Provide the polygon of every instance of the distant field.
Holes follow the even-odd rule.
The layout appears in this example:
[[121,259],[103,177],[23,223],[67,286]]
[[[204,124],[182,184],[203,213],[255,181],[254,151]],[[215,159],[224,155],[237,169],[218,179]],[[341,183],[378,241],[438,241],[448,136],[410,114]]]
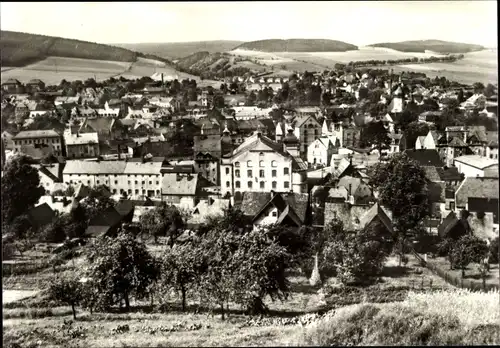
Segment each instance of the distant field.
[[93,60],[73,58],[57,57],[48,57],[48,58],[36,63],[20,68],[14,68],[2,67],[1,82],[5,81],[10,78],[14,78],[24,83],[32,79],[37,78],[42,80],[47,84],[59,84],[62,79],[70,80],[84,80],[95,76],[99,80],[122,76],[126,78],[138,78],[144,76],[150,76],[157,72],[162,72],[168,75],[179,75],[179,79],[188,78],[199,80],[199,78],[195,76],[179,72],[164,63],[150,59],[140,58],[134,63],[125,62]]

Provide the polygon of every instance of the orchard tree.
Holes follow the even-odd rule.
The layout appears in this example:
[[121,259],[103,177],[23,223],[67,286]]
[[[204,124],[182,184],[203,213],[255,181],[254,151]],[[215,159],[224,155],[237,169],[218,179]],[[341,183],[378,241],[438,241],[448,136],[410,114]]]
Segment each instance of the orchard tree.
[[85,254],[89,262],[89,266],[87,273],[99,295],[99,302],[103,308],[107,308],[119,301],[124,300],[126,309],[130,310],[130,299],[132,296],[138,299],[144,298],[148,293],[149,286],[158,279],[159,271],[158,266],[155,260],[149,253],[144,243],[139,242],[130,234],[122,232],[116,238],[104,237],[97,239],[94,243],[88,244]]
[[17,217],[25,213],[35,205],[44,193],[44,189],[40,184],[40,178],[37,170],[29,164],[33,163],[31,158],[22,155],[11,158],[6,164],[4,168],[4,173],[1,182],[2,204],[2,217],[3,223],[9,224]]
[[484,94],[486,97],[490,97],[495,95],[497,92],[496,87],[489,83],[485,88],[484,90]]
[[195,289],[198,283],[200,272],[200,261],[199,254],[200,250],[196,245],[189,243],[190,244],[176,245],[166,251],[163,257],[161,266],[162,271],[161,282],[164,287],[168,289],[173,288],[175,291],[180,292],[182,300],[182,310],[185,311],[186,307],[186,296],[189,290]]
[[416,140],[417,140],[419,136],[423,136],[427,135],[430,129],[428,125],[425,123],[423,123],[415,121],[408,124],[404,132],[406,140],[406,148],[414,148],[415,146]]
[[79,281],[76,277],[72,277],[68,278],[58,278],[52,281],[49,286],[48,290],[49,298],[59,303],[64,304],[71,306],[74,320],[77,320],[76,313],[76,306],[80,304],[82,299],[82,293]]
[[181,231],[184,227],[184,221],[181,213],[175,206],[163,204],[160,206],[147,212],[141,216],[140,222],[142,233],[146,233],[154,238],[154,242],[157,243],[159,236],[169,236],[169,245],[173,246],[177,238],[181,233]]
[[292,256],[285,248],[269,238],[264,234],[259,231],[253,231],[238,237],[238,247],[231,259],[231,269],[236,270],[233,280],[234,292],[234,301],[245,306],[250,314],[261,314],[268,311],[263,301],[266,296],[270,296],[273,301],[277,299],[282,300],[287,299],[289,294],[289,283],[286,277],[286,270],[291,264]]
[[400,256],[403,257],[403,249],[407,236],[411,231],[415,231],[425,217],[429,214],[430,206],[428,195],[427,181],[424,170],[414,161],[409,158],[405,153],[400,154],[396,154],[386,163],[379,163],[375,165],[370,182],[373,187],[379,189],[379,200],[385,206],[389,207],[393,214],[394,224],[400,249]]
[[470,235],[463,235],[459,240],[455,242],[452,248],[451,252],[454,265],[462,270],[462,278],[466,277],[465,276],[465,270],[470,263],[481,263],[483,259],[488,253],[488,247],[486,242],[477,237]]

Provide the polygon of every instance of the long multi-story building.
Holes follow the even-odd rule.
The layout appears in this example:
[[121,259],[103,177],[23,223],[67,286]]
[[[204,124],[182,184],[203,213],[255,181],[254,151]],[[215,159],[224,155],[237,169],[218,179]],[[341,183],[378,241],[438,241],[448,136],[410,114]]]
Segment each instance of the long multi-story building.
[[61,135],[54,130],[36,130],[32,131],[22,131],[12,138],[14,145],[14,152],[16,153],[23,152],[23,148],[28,147],[47,147],[52,149],[51,151],[53,155],[59,156],[62,155],[62,139]]

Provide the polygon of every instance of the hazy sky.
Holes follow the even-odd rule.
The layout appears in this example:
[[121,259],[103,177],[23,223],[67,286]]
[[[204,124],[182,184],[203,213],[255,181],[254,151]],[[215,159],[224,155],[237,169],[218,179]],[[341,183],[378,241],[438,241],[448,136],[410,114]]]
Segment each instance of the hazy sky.
[[436,39],[479,44],[489,47],[497,47],[497,1],[477,1],[405,1],[333,2],[212,2],[144,3],[133,2],[97,3],[0,3],[1,29],[71,38],[102,43],[175,42],[213,40],[235,40],[248,41],[272,38],[286,39],[291,38],[323,38],[343,41],[361,46],[372,43],[427,39]]

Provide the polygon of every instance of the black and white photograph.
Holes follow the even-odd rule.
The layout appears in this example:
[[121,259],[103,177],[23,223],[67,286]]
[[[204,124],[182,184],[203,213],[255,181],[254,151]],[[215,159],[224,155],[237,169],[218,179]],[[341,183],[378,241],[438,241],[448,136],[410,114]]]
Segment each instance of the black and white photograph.
[[467,1],[234,1],[104,2],[0,2],[2,302],[3,348],[75,347],[360,346],[423,346],[500,345],[498,94],[498,19],[496,0]]

